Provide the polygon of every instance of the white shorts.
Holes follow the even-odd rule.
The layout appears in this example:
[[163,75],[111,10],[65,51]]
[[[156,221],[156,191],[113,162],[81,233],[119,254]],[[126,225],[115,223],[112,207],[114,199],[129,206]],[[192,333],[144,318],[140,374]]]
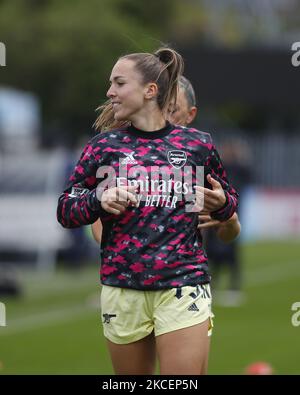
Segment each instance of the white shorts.
[[104,332],[104,336],[111,341],[118,344],[128,344],[139,340],[149,335],[154,330],[155,337],[159,335],[198,324],[210,319],[210,324],[208,334],[210,337],[213,324],[212,318],[214,316],[211,310],[211,293],[209,284],[204,285],[190,286],[154,291],[144,291],[103,285],[101,293],[101,313]]

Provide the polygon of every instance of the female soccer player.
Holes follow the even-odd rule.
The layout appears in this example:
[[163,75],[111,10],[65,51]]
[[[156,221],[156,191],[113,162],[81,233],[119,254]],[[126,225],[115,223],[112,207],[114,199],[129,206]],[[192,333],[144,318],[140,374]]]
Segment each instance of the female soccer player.
[[[110,87],[107,93],[110,103],[103,110],[97,123],[100,128],[124,121],[124,126],[95,136],[86,146],[72,175],[68,186],[59,199],[57,212],[58,220],[63,226],[69,228],[92,224],[100,217],[103,227],[101,246],[101,305],[104,333],[107,339],[114,369],[117,374],[154,374],[155,358],[157,352],[161,374],[202,374],[206,372],[208,349],[207,339],[211,313],[210,277],[201,242],[197,235],[198,213],[202,208],[210,212],[213,219],[225,221],[233,215],[237,206],[237,193],[229,184],[221,161],[209,135],[195,130],[172,125],[165,120],[170,103],[176,100],[178,81],[183,69],[183,60],[177,52],[169,48],[162,48],[153,53],[132,54],[121,57],[113,67],[110,78]],[[202,165],[209,181],[216,182],[211,190],[200,185]]]

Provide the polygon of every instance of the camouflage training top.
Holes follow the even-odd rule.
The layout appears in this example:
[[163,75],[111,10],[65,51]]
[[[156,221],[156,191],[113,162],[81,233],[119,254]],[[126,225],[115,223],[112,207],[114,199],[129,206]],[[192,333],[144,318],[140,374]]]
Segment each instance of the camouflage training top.
[[[133,125],[99,134],[92,138],[86,146],[70,178],[67,187],[58,199],[57,218],[63,227],[73,228],[94,223],[99,217],[102,222],[103,230],[101,245],[101,282],[105,285],[142,290],[155,290],[209,283],[210,281],[206,256],[203,250],[201,234],[197,230],[199,210],[195,209],[194,185],[201,184],[201,175],[210,174],[222,184],[226,198],[224,206],[210,215],[215,219],[224,221],[230,218],[236,210],[238,194],[229,183],[222,162],[209,134],[195,129],[167,124],[164,128],[153,132],[138,130]],[[116,215],[105,212],[100,203],[102,192],[107,188],[123,185],[137,185],[138,208],[130,204],[122,214]]]

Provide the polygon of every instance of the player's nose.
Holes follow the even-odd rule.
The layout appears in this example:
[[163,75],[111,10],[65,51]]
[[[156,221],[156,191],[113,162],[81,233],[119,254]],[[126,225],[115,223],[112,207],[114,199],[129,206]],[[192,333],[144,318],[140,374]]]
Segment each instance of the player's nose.
[[111,99],[111,98],[115,97],[115,93],[112,85],[111,85],[106,94],[107,97]]

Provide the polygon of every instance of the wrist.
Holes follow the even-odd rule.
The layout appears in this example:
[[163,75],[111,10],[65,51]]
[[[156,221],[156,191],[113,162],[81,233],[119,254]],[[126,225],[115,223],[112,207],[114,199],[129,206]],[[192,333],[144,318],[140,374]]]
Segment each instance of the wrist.
[[220,220],[222,222],[226,221],[226,219],[223,219],[223,214],[227,207],[229,203],[229,199],[227,193],[225,193],[224,196],[225,200],[223,205],[218,209],[210,213],[211,217],[214,219]]

